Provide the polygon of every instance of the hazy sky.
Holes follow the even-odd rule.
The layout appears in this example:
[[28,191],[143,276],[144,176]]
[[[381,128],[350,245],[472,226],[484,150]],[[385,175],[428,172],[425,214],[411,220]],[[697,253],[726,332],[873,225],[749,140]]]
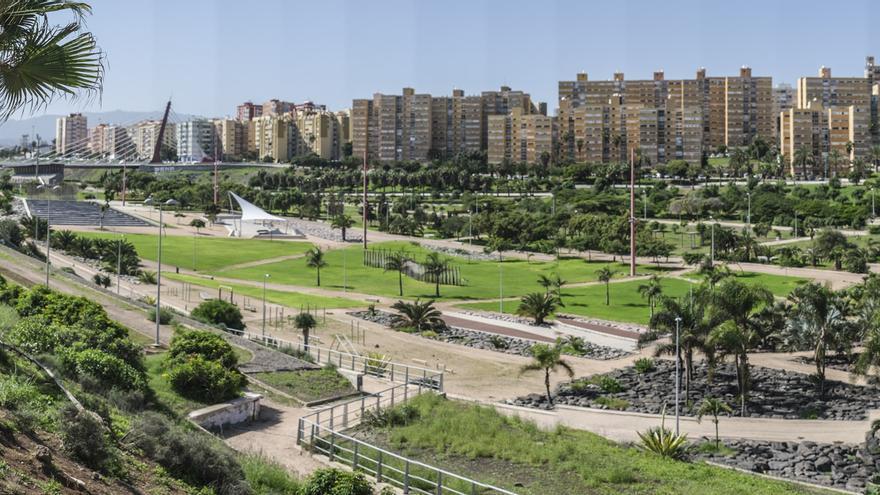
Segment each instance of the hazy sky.
[[274,97],[298,102],[310,99],[336,109],[349,107],[353,98],[369,97],[375,92],[398,93],[405,85],[440,96],[460,87],[470,94],[506,85],[532,93],[533,99],[556,106],[558,81],[585,70],[592,79],[609,79],[616,70],[624,71],[628,79],[649,78],[654,70],[665,69],[667,78],[692,77],[697,67],[706,66],[710,75],[731,75],[747,63],[756,75],[771,75],[778,82],[794,83],[800,75],[814,75],[820,65],[829,65],[837,75],[862,75],[865,55],[880,53],[880,0],[742,0],[730,1],[708,0],[549,0],[543,1],[483,0],[90,0],[95,12],[87,22],[107,54],[108,68],[101,102],[59,102],[48,107],[48,113],[87,110],[156,110],[172,95],[175,111],[209,116],[233,114],[235,104],[249,99],[258,102]]

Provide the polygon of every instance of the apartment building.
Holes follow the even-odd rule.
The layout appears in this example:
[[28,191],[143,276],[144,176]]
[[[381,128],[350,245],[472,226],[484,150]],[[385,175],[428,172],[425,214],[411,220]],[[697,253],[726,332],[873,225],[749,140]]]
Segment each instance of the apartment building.
[[327,111],[322,107],[315,107],[311,109],[297,109],[295,121],[295,136],[294,151],[295,155],[303,155],[312,153],[329,160],[340,160],[342,156],[342,147],[347,141],[348,115],[343,112],[335,113]]
[[177,124],[176,129],[178,159],[183,162],[200,162],[207,159],[213,160],[215,158],[216,142],[215,128],[212,121],[205,119],[195,119]]
[[696,162],[704,155],[725,146],[744,146],[750,144],[757,136],[769,141],[776,135],[772,102],[771,79],[767,77],[752,77],[750,68],[744,67],[736,77],[707,77],[705,68],[698,70],[694,79],[666,79],[664,71],[656,71],[650,80],[627,80],[622,72],[615,73],[612,80],[591,82],[586,73],[578,74],[575,81],[559,81],[559,134],[563,153],[578,161],[611,161],[626,160],[637,149],[645,162],[654,164],[679,159]]
[[247,151],[248,135],[248,122],[235,119],[216,119],[212,121],[214,128],[214,141],[217,148],[216,157],[222,160],[240,160]]
[[271,116],[280,115],[294,111],[296,107],[295,103],[275,99],[271,99],[262,104],[262,108],[261,115],[269,115]]
[[257,105],[250,101],[248,101],[236,107],[236,119],[240,121],[248,121],[253,119],[262,115],[263,109],[263,105]]
[[276,162],[288,162],[295,154],[296,138],[295,140],[296,125],[292,114],[279,115],[265,115],[252,119],[254,126],[254,148],[261,161],[270,160]]
[[514,108],[506,115],[491,115],[488,119],[488,128],[487,132],[489,145],[488,154],[488,162],[494,164],[510,161],[516,163],[541,163],[542,157],[552,155],[555,132],[555,118],[535,113],[526,113],[523,108]]
[[455,89],[450,97],[434,97],[432,101],[431,122],[432,140],[431,153],[433,157],[448,158],[460,153],[480,152],[482,136],[482,98],[478,96],[466,96],[462,90]]
[[87,117],[79,113],[72,113],[67,116],[56,118],[56,130],[55,153],[60,154],[76,153],[83,154],[87,153],[88,138],[88,130]]
[[483,91],[481,94],[482,112],[481,123],[481,149],[488,149],[488,117],[495,115],[506,116],[515,109],[521,109],[523,114],[537,113],[537,109],[531,100],[531,95],[520,90],[514,90],[507,86],[502,86],[498,91]]
[[[136,123],[129,131],[129,135],[135,147],[138,158],[146,160],[151,159],[154,153],[156,144],[162,124],[160,120],[146,120]],[[164,145],[172,150],[177,147],[177,125],[172,123],[167,123],[163,137]]]

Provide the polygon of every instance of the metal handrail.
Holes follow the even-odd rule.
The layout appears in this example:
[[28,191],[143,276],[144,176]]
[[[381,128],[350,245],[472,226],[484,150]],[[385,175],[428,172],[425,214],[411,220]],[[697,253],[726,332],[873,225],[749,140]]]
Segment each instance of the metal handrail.
[[274,348],[288,347],[298,351],[307,353],[315,359],[317,363],[331,364],[342,369],[346,369],[404,384],[414,384],[419,380],[424,387],[432,388],[442,392],[444,388],[444,372],[437,370],[390,361],[386,361],[376,364],[374,358],[313,345],[306,345],[301,343],[288,341],[274,336],[250,333],[242,330],[227,328],[228,332],[243,338]]

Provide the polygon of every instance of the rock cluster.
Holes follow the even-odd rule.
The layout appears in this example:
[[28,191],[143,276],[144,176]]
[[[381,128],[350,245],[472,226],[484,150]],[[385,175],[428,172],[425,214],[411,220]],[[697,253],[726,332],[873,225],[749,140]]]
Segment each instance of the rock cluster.
[[[880,388],[872,386],[859,386],[833,381],[827,381],[825,397],[820,397],[813,382],[808,375],[781,370],[752,366],[751,371],[751,389],[747,406],[747,416],[786,419],[865,420],[868,410],[880,408]],[[638,373],[634,367],[623,368],[605,374],[619,384],[620,392],[605,392],[593,380],[589,382],[583,379],[561,384],[557,387],[555,403],[574,406],[604,408],[607,400],[625,401],[627,411],[659,414],[665,405],[671,404],[675,384],[674,361],[657,360],[652,371]],[[694,379],[690,386],[689,403],[699,405],[705,397],[715,397],[723,400],[736,410],[738,405],[735,369],[732,364],[717,365],[712,384],[707,383],[707,366],[701,363],[694,369]],[[515,405],[546,408],[546,398],[538,393],[512,400]],[[684,415],[695,415],[695,411],[685,408]]]
[[[431,339],[457,344],[473,348],[488,350],[522,356],[531,356],[530,349],[537,341],[483,332],[455,327],[446,327],[434,331],[435,335],[429,334]],[[626,351],[585,342],[581,353],[570,352],[571,355],[592,359],[602,360],[617,359],[629,355]],[[375,309],[373,312],[365,311],[350,312],[349,315],[386,326],[391,326],[394,321],[393,314]]]
[[[859,357],[859,353],[855,353],[850,356],[845,355],[833,354],[826,356],[826,367],[830,369],[834,369],[850,373],[854,371],[855,364]],[[793,359],[796,362],[813,366],[814,366],[815,362],[812,356],[800,356]]]
[[868,481],[875,471],[873,460],[864,447],[842,444],[819,444],[812,442],[775,442],[744,440],[725,441],[726,446],[735,451],[731,456],[721,453],[700,453],[696,458],[730,466],[749,471],[861,493],[865,488]]
[[[326,226],[316,223],[301,221],[294,219],[289,219],[290,225],[299,231],[306,235],[337,242],[343,242],[341,229],[334,229],[327,225]],[[347,229],[345,242],[360,242],[362,238],[360,234],[356,232],[356,229]]]
[[428,243],[424,243],[420,245],[426,249],[450,256],[480,261],[497,261],[498,257],[490,253],[474,250],[474,251],[458,248],[452,248],[443,246],[439,246]]

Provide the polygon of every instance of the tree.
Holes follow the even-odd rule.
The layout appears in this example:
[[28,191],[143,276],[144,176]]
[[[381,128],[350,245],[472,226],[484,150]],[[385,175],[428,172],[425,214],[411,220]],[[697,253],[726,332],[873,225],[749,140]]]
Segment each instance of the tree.
[[336,228],[341,229],[341,233],[343,242],[346,242],[346,234],[347,230],[354,225],[354,221],[349,215],[343,214],[339,214],[334,217],[331,224],[331,228]]
[[704,416],[711,415],[715,428],[715,443],[716,451],[720,446],[719,423],[719,416],[725,413],[732,413],[732,409],[728,404],[717,398],[707,397],[701,404],[698,413],[697,421],[701,421]]
[[317,321],[311,313],[306,312],[297,314],[294,320],[294,326],[303,333],[303,338],[304,346],[308,349],[310,331],[317,326]]
[[567,281],[561,278],[558,273],[554,273],[549,276],[543,274],[539,275],[538,282],[545,290],[545,292],[554,294],[558,296],[560,295],[561,287],[567,283]]
[[205,221],[201,219],[197,218],[192,220],[189,224],[189,225],[197,230],[197,234],[200,233],[200,229],[205,227],[206,225]]
[[523,366],[520,370],[520,375],[530,371],[544,371],[544,381],[548,403],[552,408],[553,403],[550,385],[550,375],[561,368],[567,373],[571,379],[574,375],[574,371],[571,365],[567,361],[562,358],[562,346],[558,344],[551,346],[547,344],[536,344],[531,347],[532,362]]
[[219,325],[238,330],[243,330],[245,326],[242,321],[242,314],[238,307],[231,303],[220,299],[212,299],[203,302],[191,311],[191,317],[202,322],[214,325]]
[[395,317],[395,326],[412,328],[419,332],[436,328],[441,328],[446,325],[442,319],[442,313],[434,307],[434,301],[430,300],[422,302],[418,299],[414,302],[406,302],[401,300],[393,304],[391,307],[399,312]]
[[[715,363],[715,354],[713,349],[706,344],[710,329],[706,316],[706,302],[705,289],[700,289],[697,294],[679,299],[664,297],[660,300],[661,310],[656,312],[650,321],[652,327],[673,334],[676,330],[676,317],[681,319],[678,324],[680,355],[675,358],[683,361],[685,388],[685,402],[689,402],[689,394],[694,372],[694,355],[696,351],[702,351],[706,358],[710,371],[714,369]],[[674,340],[658,346],[655,350],[656,355],[666,354],[675,355],[676,349]]]
[[403,297],[403,273],[411,260],[404,252],[394,252],[387,256],[385,260],[385,271],[388,271],[392,270],[398,272],[399,292],[399,296]]
[[641,296],[649,300],[650,312],[650,318],[654,318],[655,305],[656,301],[662,294],[662,288],[660,276],[653,274],[649,279],[648,284],[642,284],[638,286],[638,291]]
[[[34,111],[59,98],[75,98],[80,91],[92,95],[101,92],[104,72],[104,54],[97,46],[94,36],[85,29],[85,16],[91,13],[91,7],[83,2],[71,2],[63,0],[20,0],[0,3],[0,123],[15,113],[27,109]],[[52,25],[50,19],[57,20],[62,16],[73,17],[61,25]]]
[[608,266],[604,266],[604,267],[597,271],[597,277],[599,281],[605,283],[606,293],[606,305],[610,305],[610,281],[614,276],[616,272]]
[[733,356],[737,374],[738,387],[740,398],[741,415],[745,416],[747,399],[750,386],[750,368],[748,354],[761,341],[760,321],[757,317],[758,310],[773,303],[773,294],[764,287],[748,285],[733,279],[727,279],[719,286],[712,299],[710,310],[710,324],[714,327],[707,340],[707,344],[715,348],[720,357]]
[[429,279],[435,283],[435,297],[440,297],[440,285],[441,277],[448,267],[448,260],[441,258],[440,253],[433,252],[428,254],[422,266]]
[[523,296],[517,311],[517,315],[530,317],[535,320],[535,325],[543,325],[545,318],[553,314],[558,306],[564,306],[557,294],[550,292],[535,292]]
[[317,286],[320,287],[321,283],[320,274],[321,268],[326,267],[327,263],[324,256],[325,254],[320,247],[314,247],[305,253],[307,267],[316,269],[317,279]]
[[826,354],[829,348],[849,349],[855,339],[854,326],[848,319],[845,302],[829,288],[815,283],[809,283],[796,287],[789,296],[789,300],[796,305],[785,327],[787,347],[793,349],[812,348],[814,361],[816,368],[816,377],[820,396],[824,396],[825,386]]

